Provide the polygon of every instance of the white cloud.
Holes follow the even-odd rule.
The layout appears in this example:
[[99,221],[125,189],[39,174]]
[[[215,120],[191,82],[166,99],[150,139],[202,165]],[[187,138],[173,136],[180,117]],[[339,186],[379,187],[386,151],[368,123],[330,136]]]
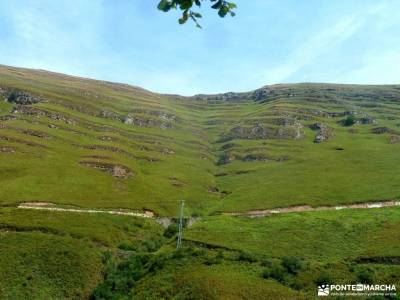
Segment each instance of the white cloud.
[[324,30],[313,37],[307,39],[296,49],[291,53],[285,63],[273,69],[267,71],[264,77],[266,82],[276,83],[283,82],[307,65],[311,63],[325,51],[329,48],[332,48],[349,38],[363,25],[364,21],[356,18],[354,15],[341,20],[332,27]]
[[341,81],[347,83],[372,84],[400,84],[400,49],[397,51],[389,51],[384,53],[370,52],[363,57],[363,63],[361,67],[355,70],[350,72],[340,79]]
[[307,66],[316,63],[318,59],[330,52],[337,50],[337,47],[349,40],[366,26],[371,18],[372,19],[386,11],[382,5],[377,5],[363,11],[355,13],[342,17],[333,24],[318,31],[315,35],[305,39],[302,43],[289,54],[286,60],[281,64],[268,70],[261,75],[266,83],[279,83],[287,81],[293,76]]

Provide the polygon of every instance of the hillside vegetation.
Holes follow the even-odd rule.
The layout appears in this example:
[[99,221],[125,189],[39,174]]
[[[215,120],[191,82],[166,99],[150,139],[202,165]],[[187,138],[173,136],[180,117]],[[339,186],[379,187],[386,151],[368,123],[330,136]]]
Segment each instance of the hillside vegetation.
[[87,207],[150,209],[161,215],[174,215],[181,197],[186,199],[190,213],[199,214],[214,211],[242,211],[302,204],[321,205],[391,199],[400,196],[400,174],[395,166],[400,163],[400,124],[398,119],[400,86],[371,86],[307,84],[268,86],[254,92],[241,94],[201,95],[189,98],[156,94],[130,86],[90,80],[39,71],[0,67],[0,92],[6,101],[1,103],[1,121],[0,138],[1,148],[0,201],[5,204],[36,200]]
[[[316,207],[400,199],[400,85],[374,86],[305,83],[266,86],[251,92],[193,96],[163,95],[128,85],[86,79],[43,71],[0,66],[0,271],[0,299],[314,299],[318,284],[359,282],[400,284],[400,220],[399,207],[301,212],[258,218],[236,217],[225,214],[303,205]],[[142,211],[153,211],[155,219],[117,215],[20,209],[18,205],[25,202],[40,202],[67,208]],[[181,199],[185,199],[186,225],[182,249],[175,250],[176,224]]]

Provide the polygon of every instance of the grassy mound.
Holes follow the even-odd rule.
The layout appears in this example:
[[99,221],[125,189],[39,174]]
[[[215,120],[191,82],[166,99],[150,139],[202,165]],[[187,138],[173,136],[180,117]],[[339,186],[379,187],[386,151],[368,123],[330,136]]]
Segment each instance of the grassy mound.
[[0,267],[2,271],[0,275],[0,298],[5,299],[84,299],[89,297],[94,287],[101,281],[103,268],[101,252],[90,244],[68,237],[63,237],[34,232],[27,233],[23,232],[4,232],[0,233]]

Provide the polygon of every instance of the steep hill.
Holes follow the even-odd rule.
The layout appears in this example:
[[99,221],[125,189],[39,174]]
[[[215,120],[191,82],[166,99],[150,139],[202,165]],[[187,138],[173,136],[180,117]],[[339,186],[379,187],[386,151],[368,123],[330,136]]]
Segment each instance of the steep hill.
[[[315,299],[318,284],[336,283],[400,284],[400,202],[391,201],[393,207],[357,209],[379,205],[351,205],[352,209],[336,210],[337,205],[400,199],[400,120],[400,86],[370,86],[303,83],[267,86],[247,93],[230,93],[187,97],[158,94],[127,85],[86,79],[43,71],[0,66],[0,270],[0,299]],[[176,218],[181,198],[186,200],[185,217],[195,217],[185,224],[183,247],[176,249]],[[236,217],[281,207],[280,212],[294,212],[258,218]],[[156,218],[143,218],[131,211],[154,213]],[[323,206],[325,211],[307,208],[307,213],[298,205]],[[22,209],[19,205],[25,202],[25,208],[49,208],[53,210]],[[116,214],[103,213],[108,209]]]
[[204,214],[217,211],[243,211],[304,204],[325,205],[390,199],[400,197],[400,188],[397,184],[400,174],[395,166],[400,162],[400,124],[398,120],[400,109],[400,86],[373,86],[318,84],[296,84],[267,86],[249,93],[232,93],[186,97],[158,94],[126,85],[80,78],[47,72],[1,66],[0,71],[1,114],[0,145],[1,182],[0,201],[8,205],[26,201],[40,201],[94,208],[112,208],[149,209],[160,215],[175,215],[180,198],[186,199],[189,214]]

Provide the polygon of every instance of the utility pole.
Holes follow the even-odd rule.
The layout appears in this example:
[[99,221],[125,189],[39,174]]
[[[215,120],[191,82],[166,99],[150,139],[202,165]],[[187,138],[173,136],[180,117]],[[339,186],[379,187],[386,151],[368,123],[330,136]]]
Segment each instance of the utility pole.
[[177,250],[181,245],[182,241],[183,229],[183,218],[184,204],[184,200],[181,200],[180,218],[179,223],[179,229],[177,243]]

